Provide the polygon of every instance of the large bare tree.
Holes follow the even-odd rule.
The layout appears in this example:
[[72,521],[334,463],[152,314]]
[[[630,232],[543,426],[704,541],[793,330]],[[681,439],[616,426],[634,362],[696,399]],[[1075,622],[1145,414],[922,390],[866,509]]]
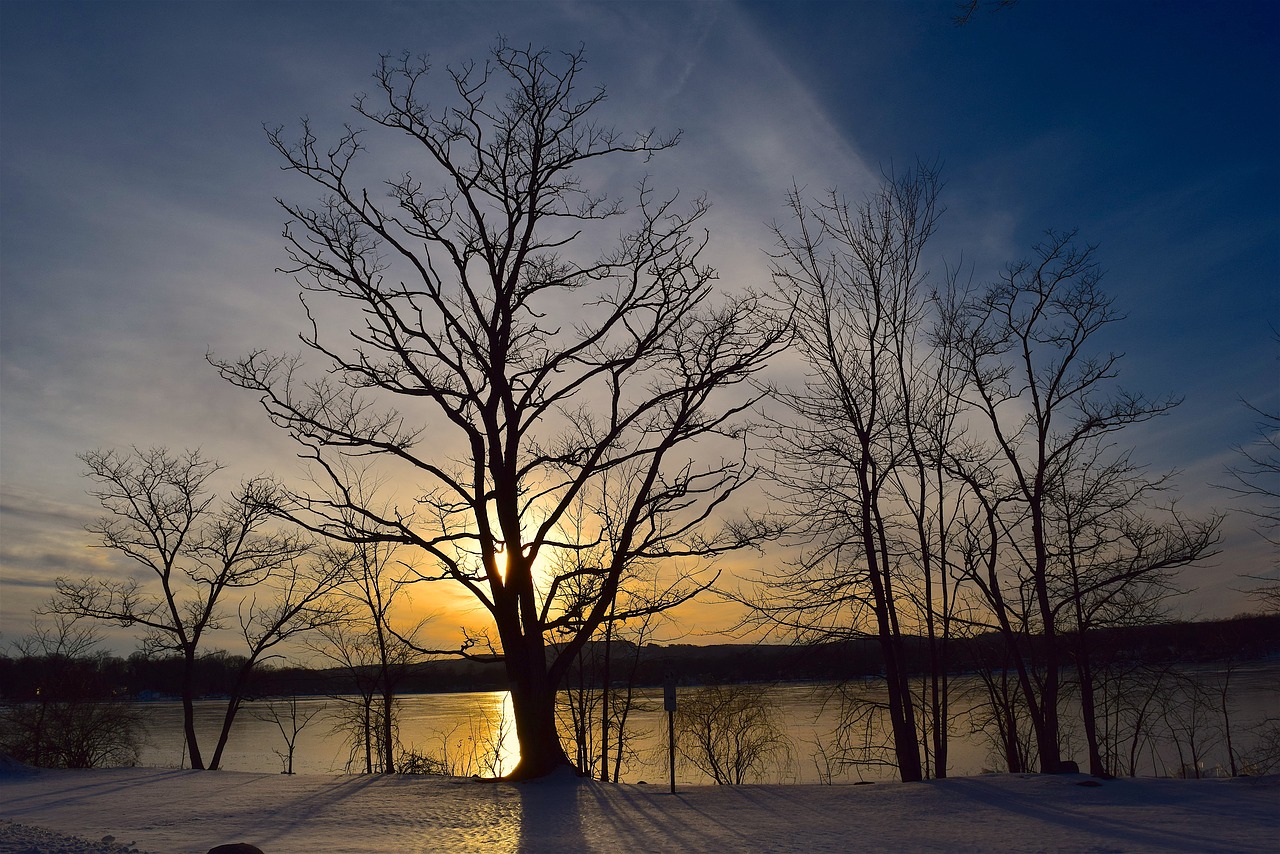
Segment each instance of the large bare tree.
[[[627,160],[646,160],[677,142],[645,132],[626,138],[597,120],[605,92],[581,88],[582,52],[558,54],[498,42],[487,61],[445,70],[436,103],[428,103],[429,64],[409,56],[382,59],[375,96],[357,98],[354,108],[363,119],[410,142],[417,159],[372,193],[352,169],[365,145],[363,132],[350,129],[329,147],[306,125],[295,143],[277,129],[269,137],[290,169],[322,191],[318,206],[281,203],[293,220],[284,233],[311,320],[302,342],[319,364],[313,373],[300,358],[259,353],[217,365],[228,380],[258,393],[272,420],[298,440],[314,467],[316,488],[296,494],[287,512],[311,530],[354,543],[386,543],[409,547],[430,560],[420,577],[458,584],[487,610],[508,672],[521,757],[512,777],[537,777],[569,763],[556,732],[555,693],[577,653],[610,614],[627,567],[638,561],[663,561],[669,569],[696,574],[650,608],[663,609],[697,591],[703,561],[755,543],[763,527],[715,524],[714,518],[754,472],[738,416],[756,400],[749,383],[786,334],[750,297],[714,298],[712,270],[699,259],[707,239],[699,224],[708,207],[700,198],[683,207],[641,182],[629,210],[615,194],[588,189],[582,176],[589,171],[601,181]],[[584,535],[563,524],[580,496],[594,501],[614,483],[625,487],[626,504],[611,527],[607,562],[588,566],[553,558],[605,538],[605,522]],[[352,457],[374,457],[389,487],[406,487],[388,512],[350,487]],[[547,633],[566,630],[572,635],[552,652]],[[585,573],[597,580],[593,586],[569,583]]]

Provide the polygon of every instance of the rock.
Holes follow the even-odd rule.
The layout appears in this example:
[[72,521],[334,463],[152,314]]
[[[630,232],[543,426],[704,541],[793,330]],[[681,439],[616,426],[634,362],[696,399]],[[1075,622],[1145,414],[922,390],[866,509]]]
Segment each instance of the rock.
[[219,845],[209,850],[207,854],[265,854],[259,848],[253,845],[245,843],[233,843],[227,844]]

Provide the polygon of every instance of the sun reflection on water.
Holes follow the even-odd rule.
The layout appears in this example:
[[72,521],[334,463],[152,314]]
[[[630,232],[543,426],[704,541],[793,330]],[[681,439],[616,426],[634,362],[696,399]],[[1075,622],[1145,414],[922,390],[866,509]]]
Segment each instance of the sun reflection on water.
[[500,691],[490,694],[490,705],[485,714],[490,726],[492,743],[497,755],[497,776],[504,776],[512,771],[520,761],[520,752],[518,743],[512,699],[509,691]]

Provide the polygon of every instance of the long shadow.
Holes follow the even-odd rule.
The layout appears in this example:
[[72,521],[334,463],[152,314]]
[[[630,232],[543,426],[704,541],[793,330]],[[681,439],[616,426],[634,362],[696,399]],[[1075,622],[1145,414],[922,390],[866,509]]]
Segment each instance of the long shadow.
[[[116,792],[165,784],[176,778],[192,774],[215,773],[211,772],[169,769],[158,769],[152,773],[105,777],[99,776],[89,779],[82,772],[72,772],[74,777],[68,776],[67,786],[55,795],[45,790],[34,792],[25,796],[6,796],[5,803],[8,808],[20,808],[24,803],[35,802],[42,808],[74,805],[88,798],[95,798],[106,792]],[[32,775],[4,777],[0,779],[0,792],[4,789],[6,783],[28,783],[37,778],[50,779],[60,774],[56,771],[42,770]]]
[[286,837],[338,804],[356,796],[380,780],[378,775],[361,775],[325,785],[317,790],[292,799],[279,801],[275,807],[263,812],[264,827],[261,832],[261,839],[264,844]]
[[[665,790],[645,790],[630,786],[612,786],[602,783],[589,792],[594,797],[583,806],[589,822],[611,828],[613,832],[603,836],[630,840],[634,851],[677,851],[751,850],[758,840],[724,820],[723,816],[703,810],[696,801],[681,793],[671,794]],[[716,791],[721,805],[727,799],[742,799],[742,793],[726,789]]]
[[[1087,791],[1100,793],[1104,796],[1094,803],[1068,804],[1047,801],[1040,795],[1023,795],[978,779],[952,779],[945,784],[951,791],[999,812],[1014,813],[1072,830],[1074,834],[1092,833],[1110,843],[1125,843],[1185,852],[1235,852],[1239,850],[1239,842],[1224,840],[1206,826],[1203,833],[1188,833],[1185,828],[1167,829],[1143,822],[1142,818],[1122,819],[1099,813],[1109,807],[1142,812],[1149,808],[1155,809],[1155,804],[1131,803],[1106,794],[1124,785],[1118,781]],[[1064,780],[1063,787],[1072,785]]]
[[512,784],[519,797],[518,832],[515,849],[522,852],[546,852],[550,851],[579,852],[592,850],[584,833],[582,813],[590,793],[600,785],[586,780],[545,780]]

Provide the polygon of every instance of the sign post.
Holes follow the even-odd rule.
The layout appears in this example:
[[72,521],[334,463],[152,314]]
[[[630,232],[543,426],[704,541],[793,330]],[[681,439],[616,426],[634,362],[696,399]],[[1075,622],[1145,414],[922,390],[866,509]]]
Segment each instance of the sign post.
[[675,757],[674,734],[674,715],[677,707],[676,702],[676,688],[674,675],[668,672],[664,685],[664,707],[668,716],[669,771],[670,775],[670,793],[675,794]]

